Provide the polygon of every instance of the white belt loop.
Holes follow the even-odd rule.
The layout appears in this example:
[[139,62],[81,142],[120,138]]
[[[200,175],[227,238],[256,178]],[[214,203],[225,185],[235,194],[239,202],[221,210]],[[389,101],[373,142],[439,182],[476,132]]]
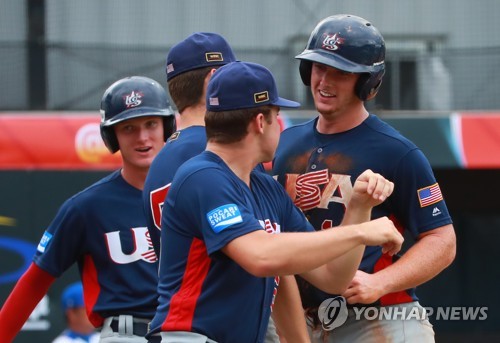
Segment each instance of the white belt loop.
[[129,315],[121,315],[119,316],[118,317],[118,331],[119,335],[133,335],[133,316]]

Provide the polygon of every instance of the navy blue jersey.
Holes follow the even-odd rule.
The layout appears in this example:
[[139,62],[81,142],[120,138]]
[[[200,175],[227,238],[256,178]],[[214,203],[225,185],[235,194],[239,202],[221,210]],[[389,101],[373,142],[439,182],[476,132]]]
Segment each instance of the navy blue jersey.
[[272,234],[287,231],[314,231],[312,227],[277,182],[269,175],[256,171],[252,172],[250,188],[230,170],[226,164],[215,154],[205,151],[182,165],[175,176],[165,202],[162,219],[159,294],[159,306],[151,325],[152,333],[163,331],[190,331],[199,333],[219,342],[263,342],[279,278],[261,278],[253,276],[219,250],[236,238],[256,230],[265,230]]
[[[273,173],[284,187],[296,205],[302,209],[316,230],[330,228],[340,224],[347,204],[352,194],[353,185],[357,177],[368,168],[395,183],[393,194],[384,202],[372,210],[372,218],[387,216],[392,219],[400,232],[408,230],[414,238],[424,232],[452,223],[447,207],[428,161],[420,149],[394,129],[374,115],[370,115],[362,124],[350,130],[335,134],[321,134],[316,130],[317,118],[290,128],[282,132],[273,167]],[[367,247],[359,269],[371,273],[382,269],[393,263],[397,256],[382,255],[380,247]],[[417,300],[413,289],[405,291],[389,294],[381,298],[380,303],[386,305]],[[317,290],[319,304],[327,295]]]
[[96,328],[102,325],[103,318],[116,315],[127,314],[145,318],[153,318],[157,304],[156,288],[158,279],[157,274],[158,263],[147,230],[142,201],[142,192],[129,184],[122,178],[120,171],[116,171],[70,198],[62,205],[54,219],[45,232],[34,256],[34,263],[54,277],[58,277],[77,261],[82,280],[87,310],[91,312],[89,317]]
[[206,132],[204,126],[192,126],[176,132],[167,140],[165,145],[152,162],[146,178],[143,190],[143,201],[149,230],[155,251],[159,257],[160,251],[161,214],[168,186],[172,181],[176,171],[184,162],[204,151],[206,144]]
[[[143,191],[143,197],[145,210],[148,223],[148,228],[155,251],[159,257],[160,249],[161,214],[168,188],[177,170],[184,162],[205,150],[206,144],[206,131],[204,126],[192,126],[176,132],[167,140],[165,145],[156,157],[150,167],[145,183]],[[260,171],[265,172],[263,167],[260,163],[256,169]]]

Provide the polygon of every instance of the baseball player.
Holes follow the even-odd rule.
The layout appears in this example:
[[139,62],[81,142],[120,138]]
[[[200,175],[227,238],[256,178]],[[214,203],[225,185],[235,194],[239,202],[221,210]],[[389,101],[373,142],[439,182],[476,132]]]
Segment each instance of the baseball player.
[[163,146],[166,138],[175,130],[175,118],[164,89],[155,81],[146,77],[134,76],[119,80],[111,85],[104,93],[101,103],[101,134],[105,144],[112,153],[120,150],[123,163],[121,168],[70,198],[62,205],[54,219],[42,236],[31,265],[18,282],[0,312],[0,330],[3,342],[11,342],[37,303],[46,293],[53,281],[76,262],[82,279],[87,313],[92,324],[101,330],[101,343],[144,342],[148,324],[154,314],[157,303],[156,289],[158,264],[148,233],[142,200],[142,189],[151,162]]
[[[279,97],[273,76],[265,67],[253,63],[233,62],[218,69],[209,81],[206,98],[207,111],[205,118],[207,137],[206,150],[183,164],[175,175],[165,201],[162,218],[159,293],[159,305],[148,336],[150,342],[263,342],[273,302],[280,276],[298,273],[324,290],[344,290],[355,273],[365,244],[382,244],[389,255],[398,252],[403,238],[387,218],[356,225],[347,225],[337,231],[315,232],[299,209],[295,207],[283,188],[269,175],[254,170],[257,164],[272,160],[278,141],[280,129],[277,117],[281,107],[298,107],[298,103]],[[356,182],[356,195],[352,197],[344,224],[364,221],[369,218],[371,207],[381,202],[391,193],[393,184],[374,172],[366,171]]]
[[169,93],[180,115],[180,121],[179,130],[172,135],[151,165],[144,186],[143,195],[146,214],[148,221],[148,228],[155,251],[159,256],[160,248],[161,212],[166,193],[175,173],[181,164],[202,152],[206,145],[206,138],[204,118],[205,114],[205,91],[207,82],[218,67],[237,60],[227,41],[219,34],[207,32],[196,32],[172,47],[168,52],[166,64],[167,81]]
[[[367,247],[357,273],[346,291],[342,293],[350,305],[390,306],[399,313],[408,313],[414,308],[422,309],[415,294],[415,287],[433,278],[453,261],[455,254],[455,235],[450,216],[438,184],[428,161],[420,149],[390,126],[366,110],[364,102],[374,98],[381,84],[385,69],[385,43],[379,31],[367,20],[353,15],[333,15],[319,22],[311,34],[305,50],[296,57],[300,60],[300,73],[303,83],[310,88],[319,117],[282,132],[272,172],[285,187],[295,204],[302,209],[316,230],[328,229],[340,224],[353,190],[353,182],[366,168],[378,173],[395,183],[394,193],[388,200],[373,209],[372,218],[390,217],[401,232],[408,231],[417,242],[403,256],[388,256],[378,247]],[[355,320],[352,309],[346,323],[330,332],[329,342],[431,342],[435,339],[432,327],[427,320]],[[332,296],[304,283],[301,288],[303,302],[308,305],[307,312],[317,310],[322,301]],[[328,332],[318,332],[315,342],[320,342]],[[317,314],[310,318],[319,325]]]
[[86,313],[83,294],[83,287],[81,282],[76,282],[67,286],[64,290],[61,296],[61,304],[65,317],[67,328],[51,343],[97,343],[99,340],[99,334],[95,332],[94,326],[90,323]]
[[[195,32],[171,48],[167,54],[166,70],[169,93],[180,114],[182,128],[174,133],[154,160],[149,170],[144,186],[143,194],[145,210],[152,243],[158,256],[160,252],[161,213],[165,197],[175,173],[181,164],[202,152],[206,148],[205,117],[206,108],[205,103],[206,87],[210,78],[220,66],[236,61],[236,57],[227,41],[220,34],[208,32]],[[288,338],[288,343],[308,341],[308,337],[297,285],[294,277],[284,277],[281,283],[276,310],[274,314],[277,318],[282,336]],[[266,338],[266,343],[280,343],[273,321],[271,319]],[[280,303],[287,304],[287,309],[281,310]]]

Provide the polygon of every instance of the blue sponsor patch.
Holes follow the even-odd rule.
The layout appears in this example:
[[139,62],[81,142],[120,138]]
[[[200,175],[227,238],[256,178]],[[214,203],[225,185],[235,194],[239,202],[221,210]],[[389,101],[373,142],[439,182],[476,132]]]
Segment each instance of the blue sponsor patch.
[[41,252],[39,253],[44,253],[45,249],[49,243],[53,236],[53,235],[46,231],[45,231],[37,247],[37,251]]
[[236,204],[228,204],[219,207],[207,213],[207,218],[213,231],[216,233],[218,233],[230,226],[237,223],[241,223],[243,220],[239,209]]

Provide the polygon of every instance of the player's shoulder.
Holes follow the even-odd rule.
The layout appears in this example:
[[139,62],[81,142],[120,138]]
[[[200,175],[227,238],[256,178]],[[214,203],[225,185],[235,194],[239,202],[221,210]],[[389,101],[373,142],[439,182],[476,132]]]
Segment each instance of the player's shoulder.
[[417,148],[415,144],[409,139],[402,134],[396,129],[388,123],[380,118],[374,114],[370,114],[368,118],[363,122],[363,126],[366,127],[372,131],[372,134],[376,134],[381,143],[385,143],[392,147],[397,149],[408,150],[412,150]]
[[98,197],[103,194],[108,194],[119,187],[119,185],[126,185],[126,184],[121,175],[121,170],[116,170],[80,191],[68,199],[69,200],[77,203],[81,202]]
[[252,171],[251,175],[251,179],[253,183],[258,183],[267,189],[271,189],[276,188],[281,191],[282,189],[282,185],[272,176],[268,173],[264,171],[260,170],[256,168]]
[[[173,184],[184,180],[188,178],[204,178],[209,177],[209,174],[221,172],[222,168],[221,159],[216,155],[208,151],[204,151],[199,154],[189,159],[179,167],[174,177]],[[205,183],[206,182],[211,179],[205,179]]]
[[206,144],[206,131],[204,126],[193,125],[175,132],[169,137],[164,147],[168,149],[178,146],[191,145],[197,145],[202,144],[204,148]]

